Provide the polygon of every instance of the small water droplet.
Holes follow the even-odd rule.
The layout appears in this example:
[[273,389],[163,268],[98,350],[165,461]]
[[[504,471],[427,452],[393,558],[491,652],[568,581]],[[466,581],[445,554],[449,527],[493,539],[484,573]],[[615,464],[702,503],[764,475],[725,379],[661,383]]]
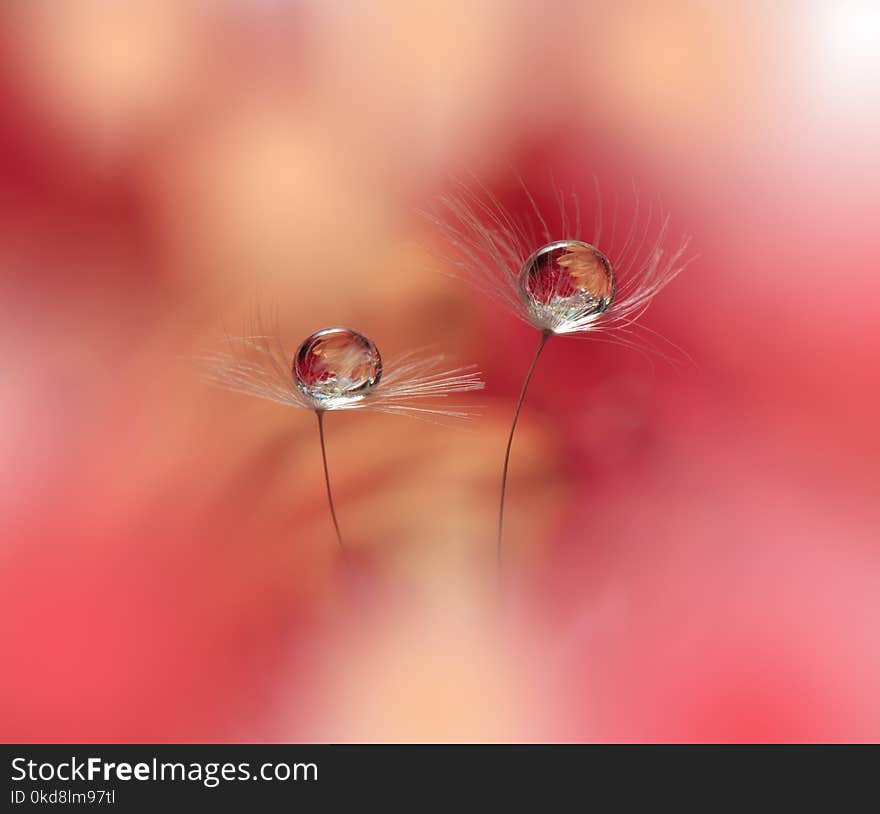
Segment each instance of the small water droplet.
[[596,248],[582,241],[566,240],[547,244],[532,254],[524,263],[518,280],[520,292],[539,327],[561,332],[583,326],[591,317],[598,316],[609,308],[614,298],[616,281],[613,266],[606,256]]
[[347,328],[327,328],[313,334],[305,339],[295,354],[292,370],[295,381],[304,395],[318,404],[331,408],[335,405],[351,402],[364,396],[368,390],[379,382],[382,372],[382,362],[378,350],[372,341],[358,332]]

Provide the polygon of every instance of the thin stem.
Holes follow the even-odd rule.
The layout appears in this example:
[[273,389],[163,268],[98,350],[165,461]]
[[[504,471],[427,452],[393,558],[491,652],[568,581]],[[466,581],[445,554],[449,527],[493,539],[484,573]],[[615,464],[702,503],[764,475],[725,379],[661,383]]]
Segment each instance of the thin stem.
[[505,499],[511,449],[515,430],[526,393],[529,384],[541,353],[552,332],[544,330],[542,334],[524,381],[514,413],[505,453],[502,476],[497,541],[497,567],[499,579],[502,571],[502,545]]
[[315,410],[317,418],[326,488],[327,496],[331,515],[336,534],[337,540],[341,551],[345,554],[345,548],[337,519],[331,490],[327,460],[325,444],[323,424],[324,410]]

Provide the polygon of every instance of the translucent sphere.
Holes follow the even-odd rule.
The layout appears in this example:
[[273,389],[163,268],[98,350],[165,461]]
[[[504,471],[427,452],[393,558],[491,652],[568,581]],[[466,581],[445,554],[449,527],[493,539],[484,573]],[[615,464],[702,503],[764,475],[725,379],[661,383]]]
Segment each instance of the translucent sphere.
[[313,334],[305,339],[295,354],[292,370],[296,383],[304,395],[318,405],[323,403],[330,407],[334,402],[338,404],[361,398],[370,388],[378,383],[381,377],[382,365],[380,354],[372,341],[358,332],[347,328],[327,328]]
[[583,326],[609,308],[614,298],[616,283],[613,266],[606,256],[596,248],[582,241],[566,240],[547,244],[531,255],[523,265],[518,281],[520,292],[539,327],[562,331]]

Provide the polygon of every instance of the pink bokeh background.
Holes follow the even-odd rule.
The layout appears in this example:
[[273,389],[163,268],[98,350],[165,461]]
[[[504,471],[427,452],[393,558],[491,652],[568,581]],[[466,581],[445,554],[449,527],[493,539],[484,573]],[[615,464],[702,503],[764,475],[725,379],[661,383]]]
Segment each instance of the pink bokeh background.
[[[14,741],[876,741],[880,735],[880,276],[876,202],[880,186],[880,12],[868,2],[767,4],[456,2],[439,4],[132,1],[13,2],[0,9],[0,620],[0,739]],[[587,340],[552,340],[535,375],[513,449],[507,539],[511,583],[504,603],[494,594],[493,528],[505,433],[537,335],[495,304],[442,272],[437,233],[418,213],[471,173],[513,208],[518,187],[512,167],[547,201],[554,183],[575,189],[588,216],[618,200],[663,201],[673,238],[689,233],[691,262],[643,319],[693,359],[668,365],[662,340],[646,341],[643,353]],[[386,355],[431,343],[484,371],[481,417],[464,429],[418,424],[393,416],[331,415],[326,426],[340,521],[355,553],[356,574],[341,567],[326,509],[313,416],[205,386],[190,359],[237,330],[257,306],[271,309],[291,347],[325,324],[349,324],[370,335]]]

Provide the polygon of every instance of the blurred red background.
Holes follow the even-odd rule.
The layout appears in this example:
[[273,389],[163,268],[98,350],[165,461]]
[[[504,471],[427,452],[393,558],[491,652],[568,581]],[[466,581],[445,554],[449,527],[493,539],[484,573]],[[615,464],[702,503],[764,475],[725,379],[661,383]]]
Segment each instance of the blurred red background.
[[[876,202],[880,186],[880,12],[869,2],[767,4],[458,2],[438,4],[131,1],[10,2],[0,10],[0,461],[0,736],[5,741],[474,740],[871,741],[880,737],[880,429],[880,283]],[[512,165],[545,196],[549,177],[579,190],[586,213],[597,208],[592,175],[601,181],[603,203],[630,195],[632,183],[672,213],[672,234],[690,233],[693,263],[654,303],[644,322],[687,351],[695,364],[676,367],[606,343],[554,339],[536,373],[514,445],[506,529],[513,587],[504,609],[493,594],[493,527],[505,434],[536,335],[466,286],[437,273],[437,234],[417,213],[472,172],[504,201],[515,190]],[[424,425],[391,416],[332,415],[326,423],[340,522],[369,579],[353,583],[338,566],[312,416],[206,387],[188,359],[235,331],[257,303],[275,309],[290,346],[324,324],[352,324],[390,354],[433,342],[485,372],[482,418],[463,430]]]

